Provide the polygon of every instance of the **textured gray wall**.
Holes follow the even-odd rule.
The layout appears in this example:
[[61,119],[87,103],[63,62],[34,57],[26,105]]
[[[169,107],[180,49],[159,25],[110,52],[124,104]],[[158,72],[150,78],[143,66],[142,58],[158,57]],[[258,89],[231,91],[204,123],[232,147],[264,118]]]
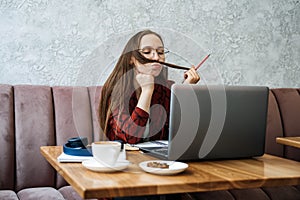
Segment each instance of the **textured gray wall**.
[[[194,0],[190,1],[182,0],[151,0],[147,1],[133,0],[39,0],[0,0],[0,83],[11,84],[73,85],[92,85],[101,84],[109,73],[129,36],[136,31],[148,28],[158,31],[163,37],[166,45],[172,52],[167,61],[185,65],[196,64],[208,53],[212,53],[211,57],[199,71],[202,78],[202,83],[222,83],[236,85],[266,85],[270,87],[300,87],[300,0]],[[182,71],[170,70],[169,77],[179,82],[182,78]]]

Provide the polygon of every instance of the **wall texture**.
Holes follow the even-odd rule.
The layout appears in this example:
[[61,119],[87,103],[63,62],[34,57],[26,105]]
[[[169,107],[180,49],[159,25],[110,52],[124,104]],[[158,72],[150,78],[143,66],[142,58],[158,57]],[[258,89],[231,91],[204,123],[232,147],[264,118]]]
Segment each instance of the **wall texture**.
[[[153,29],[160,33],[165,39],[165,44],[172,51],[167,61],[182,64],[197,64],[208,52],[213,54],[199,71],[202,78],[202,83],[221,83],[235,85],[266,85],[270,87],[300,87],[300,0],[222,0],[190,0],[151,0],[147,1],[135,0],[38,0],[0,0],[0,83],[9,84],[75,85],[92,85],[101,84],[109,73],[128,38],[137,31],[147,28]],[[182,73],[177,70],[169,70],[169,77],[179,82],[182,78]]]

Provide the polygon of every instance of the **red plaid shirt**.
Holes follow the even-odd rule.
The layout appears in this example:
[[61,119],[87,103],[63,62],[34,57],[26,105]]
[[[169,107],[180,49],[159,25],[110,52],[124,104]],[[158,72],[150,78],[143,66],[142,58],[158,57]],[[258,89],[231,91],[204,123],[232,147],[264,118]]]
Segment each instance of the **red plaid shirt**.
[[148,138],[151,140],[160,140],[168,138],[170,102],[170,87],[175,82],[171,81],[167,81],[166,87],[160,84],[155,84],[151,102],[150,117],[147,112],[140,108],[136,107],[138,100],[135,91],[129,101],[129,107],[121,110],[118,108],[113,111],[108,121],[107,136],[110,140],[121,140],[127,143],[135,144],[136,143],[142,142],[148,119],[149,119],[149,133]]

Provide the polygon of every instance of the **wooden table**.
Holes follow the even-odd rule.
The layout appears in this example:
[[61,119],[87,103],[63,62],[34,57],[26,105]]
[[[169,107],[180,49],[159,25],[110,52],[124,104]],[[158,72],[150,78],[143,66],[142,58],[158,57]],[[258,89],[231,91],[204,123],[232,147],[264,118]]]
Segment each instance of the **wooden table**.
[[282,144],[295,147],[298,148],[300,148],[300,137],[277,137],[276,140],[276,142]]
[[188,162],[189,166],[187,170],[180,174],[169,176],[163,176],[146,173],[138,167],[138,163],[147,160],[153,159],[153,157],[141,153],[137,151],[127,151],[127,159],[133,163],[125,170],[120,172],[108,173],[93,172],[83,167],[81,163],[59,163],[56,158],[62,153],[62,146],[44,146],[40,149],[42,154],[47,160],[65,179],[79,194],[83,198],[92,198],[143,195],[165,194],[208,191],[241,188],[251,188],[265,186],[296,185],[300,185],[300,162],[285,159],[269,155],[250,159],[211,161]]

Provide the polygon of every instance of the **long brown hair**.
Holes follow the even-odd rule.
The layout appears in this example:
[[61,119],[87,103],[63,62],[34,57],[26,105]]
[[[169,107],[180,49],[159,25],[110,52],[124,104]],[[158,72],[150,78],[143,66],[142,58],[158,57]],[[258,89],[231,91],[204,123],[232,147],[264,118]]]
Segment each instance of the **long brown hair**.
[[[133,55],[133,51],[137,50],[139,48],[140,42],[143,36],[150,34],[154,34],[164,43],[160,35],[150,30],[145,30],[137,33],[132,37],[129,40],[125,46],[123,51],[119,59],[112,72],[104,84],[102,88],[99,107],[99,115],[100,125],[102,130],[106,135],[107,129],[107,123],[112,111],[117,108],[121,111],[124,107],[124,103],[132,94],[135,89],[133,85],[135,80],[134,75],[134,64],[132,64],[131,59]],[[166,80],[162,72],[161,72],[159,76],[155,79],[162,80]]]

